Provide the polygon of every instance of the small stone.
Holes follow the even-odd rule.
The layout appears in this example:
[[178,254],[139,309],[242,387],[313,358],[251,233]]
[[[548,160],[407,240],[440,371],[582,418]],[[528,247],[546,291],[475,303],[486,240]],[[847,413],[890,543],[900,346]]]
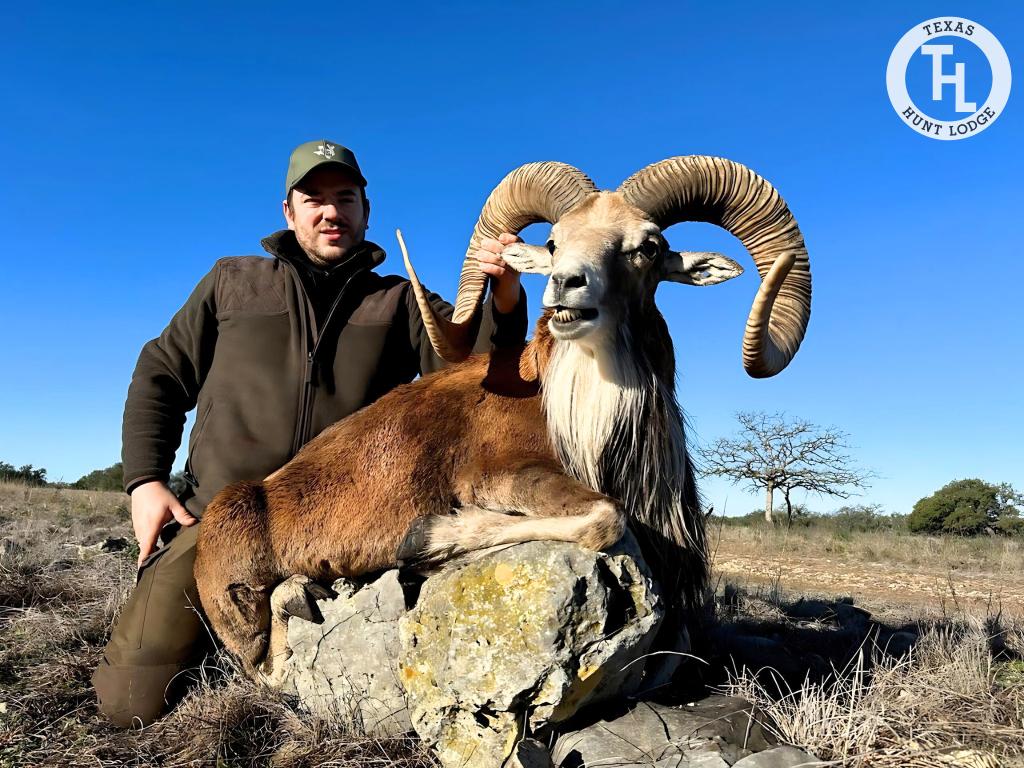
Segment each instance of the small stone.
[[[730,764],[719,754],[709,754],[697,755],[687,758],[686,768],[729,768]],[[656,768],[676,768],[680,766],[680,757],[672,757],[657,761]]]
[[[787,645],[775,639],[745,633],[743,629],[730,626],[712,628],[711,635],[716,652],[723,657],[731,659],[731,665],[737,669],[745,668],[756,673],[759,681],[771,690],[778,690],[783,693],[794,687],[798,687],[808,672],[807,658],[801,658],[795,655]],[[785,682],[780,685],[780,679]]]
[[0,555],[11,557],[15,557],[24,554],[25,548],[17,541],[11,537],[0,538]]
[[824,622],[837,618],[832,603],[826,600],[810,598],[801,598],[794,603],[785,607],[784,613],[791,619]]
[[646,702],[638,704],[627,713],[611,721],[604,720],[577,731],[564,734],[557,739],[552,754],[555,765],[564,768],[583,766],[650,764],[698,766],[702,768],[718,768],[723,764],[728,766],[741,758],[770,746],[756,709],[745,700],[723,696],[710,696],[683,707],[672,707]]
[[98,548],[100,552],[117,552],[125,550],[129,544],[128,539],[124,537],[110,537],[105,539],[99,544]]
[[124,551],[129,545],[128,539],[121,537],[106,537],[99,541],[90,545],[80,544],[68,544],[67,546],[75,548],[80,559],[90,559],[96,555]]
[[735,763],[732,768],[806,768],[825,765],[823,763],[805,751],[789,745],[775,747],[744,758]]
[[861,608],[850,603],[840,602],[835,605],[835,612],[840,625],[845,628],[864,628],[868,626],[871,620],[871,613]]

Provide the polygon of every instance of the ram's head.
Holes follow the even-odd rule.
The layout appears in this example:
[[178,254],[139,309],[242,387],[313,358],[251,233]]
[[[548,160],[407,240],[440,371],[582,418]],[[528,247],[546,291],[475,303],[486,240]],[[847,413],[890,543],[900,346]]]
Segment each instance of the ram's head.
[[671,250],[663,233],[670,225],[685,221],[703,221],[721,226],[741,240],[753,258],[762,279],[747,320],[743,341],[743,366],[752,377],[770,377],[787,366],[802,341],[810,315],[811,282],[808,259],[800,230],[782,198],[770,183],[742,165],[720,158],[691,156],[672,158],[647,167],[632,176],[614,192],[598,191],[590,179],[572,166],[551,162],[527,164],[510,173],[490,195],[472,236],[462,274],[455,311],[451,320],[435,315],[407,259],[408,268],[436,351],[446,360],[462,360],[470,350],[474,323],[485,288],[485,278],[476,267],[474,255],[481,239],[505,232],[517,233],[533,222],[546,221],[553,225],[546,246],[512,244],[501,254],[515,270],[549,275],[543,303],[549,308],[549,327],[556,340],[577,341],[596,338],[616,328],[632,313],[643,313],[651,306],[658,283],[667,281],[698,285],[717,284],[743,272],[737,263],[721,254]]

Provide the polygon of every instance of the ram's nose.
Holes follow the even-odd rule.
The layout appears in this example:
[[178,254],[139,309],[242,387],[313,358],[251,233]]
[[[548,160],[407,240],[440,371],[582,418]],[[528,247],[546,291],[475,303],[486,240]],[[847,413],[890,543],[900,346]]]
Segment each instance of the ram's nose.
[[574,272],[572,273],[555,273],[550,276],[543,299],[545,306],[554,306],[565,305],[569,303],[569,298],[575,290],[587,288],[588,280],[586,274]]

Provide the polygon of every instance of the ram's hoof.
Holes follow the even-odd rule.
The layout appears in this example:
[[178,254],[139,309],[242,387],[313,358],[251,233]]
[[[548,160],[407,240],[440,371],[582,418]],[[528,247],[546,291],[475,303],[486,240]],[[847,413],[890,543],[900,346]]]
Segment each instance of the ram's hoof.
[[255,671],[256,681],[274,690],[280,690],[286,681],[287,677],[286,663],[293,653],[289,650],[274,658],[267,658],[263,663],[259,665]]
[[270,600],[272,613],[279,619],[285,622],[291,617],[299,618],[318,624],[322,623],[324,619],[316,603],[317,600],[330,599],[338,596],[332,590],[314,582],[304,575],[294,575],[277,586],[272,593]]
[[423,516],[414,520],[408,529],[396,552],[396,560],[399,567],[412,567],[421,563],[426,553],[431,522],[429,517]]
[[338,597],[338,593],[331,588],[322,585],[315,582],[311,582],[305,586],[307,593],[315,600],[321,600],[334,599]]

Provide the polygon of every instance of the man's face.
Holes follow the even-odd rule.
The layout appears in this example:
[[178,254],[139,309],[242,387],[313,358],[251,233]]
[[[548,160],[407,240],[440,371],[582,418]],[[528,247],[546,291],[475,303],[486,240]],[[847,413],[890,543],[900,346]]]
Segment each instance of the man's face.
[[324,265],[336,263],[345,257],[351,248],[363,241],[369,214],[369,206],[364,204],[360,186],[345,170],[327,166],[313,170],[296,186],[291,196],[291,206],[286,199],[283,206],[288,228],[294,231],[300,245],[314,263]]

